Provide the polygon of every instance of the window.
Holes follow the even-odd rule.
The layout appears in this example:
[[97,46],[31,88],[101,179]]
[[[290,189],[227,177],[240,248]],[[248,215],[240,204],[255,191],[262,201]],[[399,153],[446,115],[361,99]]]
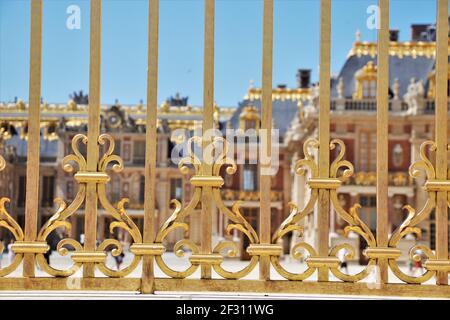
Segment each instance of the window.
[[129,182],[124,182],[123,184],[122,197],[127,198],[129,198],[130,185]]
[[371,99],[376,97],[377,66],[376,68],[373,61],[368,61],[368,63],[363,67],[355,73],[355,91],[353,95],[353,99],[358,99],[356,100],[365,99]]
[[243,177],[243,190],[246,191],[253,191],[257,190],[257,165],[251,164],[246,164],[245,166],[244,164]]
[[393,149],[393,163],[395,167],[399,167],[403,164],[404,160],[404,154],[402,146],[400,144],[396,144]]
[[[430,219],[429,217],[430,223],[430,230],[429,228],[430,234],[429,232],[430,248],[432,250],[436,250],[436,234],[437,230],[436,229],[435,210],[433,210],[430,215]],[[450,249],[450,218],[448,221],[449,226],[448,233],[449,231],[448,237],[448,241],[449,247]]]
[[240,118],[240,126],[239,124],[240,129],[245,130],[253,129],[255,130],[259,130],[260,126],[260,119],[259,112],[256,106],[248,105],[243,108],[239,118]]
[[[243,215],[244,217],[247,221],[254,229],[254,230],[258,230],[258,217],[259,217],[257,208],[244,208],[243,211]],[[242,235],[241,240],[241,259],[244,260],[250,260],[251,258],[246,249],[247,249],[250,244],[248,237]]]
[[73,200],[74,194],[74,188],[73,181],[68,181],[66,185],[66,195],[67,199]]
[[26,192],[26,176],[19,176],[19,184],[18,191],[17,206],[19,207],[23,207],[25,206]]
[[247,130],[252,129],[256,129],[256,120],[246,120],[245,123],[245,129]]
[[376,228],[377,219],[376,216],[377,216],[376,211],[376,196],[374,195],[361,195],[360,197],[360,201],[359,201],[362,207],[360,210],[360,216],[361,218],[371,230],[375,230]]
[[369,81],[364,81],[362,82],[363,90],[363,98],[366,99],[375,98],[376,96],[376,80],[367,80]]
[[123,146],[123,161],[125,162],[129,162],[131,159],[131,147],[130,143],[124,143]]
[[140,178],[139,196],[139,201],[142,205],[144,203],[145,193],[145,178],[146,177],[142,176]]
[[42,191],[41,206],[44,207],[49,207],[53,206],[54,196],[54,180],[55,182],[54,176],[45,176],[43,177],[42,186]]
[[376,171],[376,132],[370,132],[362,131],[360,132],[359,147],[359,170],[366,172],[372,172]]
[[176,199],[181,202],[182,200],[182,179],[180,178],[172,178],[174,179],[170,179],[170,198],[172,199]]
[[113,153],[116,155],[120,156],[121,154],[121,140],[117,139],[115,142],[115,147]]
[[133,147],[133,163],[136,164],[144,164],[145,160],[145,141],[135,141]]
[[121,184],[120,179],[117,177],[113,177],[112,180],[111,185],[112,183],[112,189],[111,200],[113,203],[119,201],[121,196],[121,192],[120,188]]

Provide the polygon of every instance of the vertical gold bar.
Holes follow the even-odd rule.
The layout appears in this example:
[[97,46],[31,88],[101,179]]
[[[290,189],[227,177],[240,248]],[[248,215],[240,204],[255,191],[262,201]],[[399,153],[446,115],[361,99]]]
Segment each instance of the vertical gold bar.
[[[262,133],[266,137],[261,139],[260,144],[264,141],[268,144],[267,147],[268,153],[266,158],[271,159],[271,139],[272,117],[272,82],[273,60],[273,0],[264,0],[264,6],[263,29],[263,54],[262,77],[261,125]],[[271,183],[271,177],[268,173],[271,166],[271,160],[267,163],[260,163],[260,226],[259,231],[261,244],[269,244],[271,239],[271,201],[270,197]],[[261,256],[259,265],[260,277],[261,280],[270,280],[270,261],[268,256]],[[264,175],[261,173],[263,169],[267,169]]]
[[[388,243],[388,142],[388,122],[389,120],[388,109],[389,65],[389,0],[379,0],[379,22],[380,24],[378,32],[377,85],[377,228],[376,233],[378,246],[387,247]],[[379,259],[378,264],[380,271],[380,278],[382,283],[387,283],[388,279],[388,267],[386,259]]]
[[[27,170],[26,198],[25,211],[25,241],[34,241],[36,237],[37,229],[39,201],[39,177],[40,155],[40,107],[41,85],[41,66],[42,44],[42,0],[33,0],[31,3],[31,24],[30,47],[30,69],[29,92],[29,110],[28,133]],[[23,277],[35,277],[35,258],[34,254],[25,254],[23,266]]]
[[[437,20],[436,59],[436,98],[435,103],[436,107],[435,122],[435,130],[437,150],[436,153],[436,179],[441,180],[447,180],[447,162],[448,126],[447,122],[448,116],[447,84],[448,78],[448,0],[437,0]],[[447,191],[437,191],[436,218],[436,251],[437,259],[442,260],[448,260],[448,222]],[[448,279],[447,272],[442,271],[437,273],[436,281],[438,285],[448,285]]]
[[[101,48],[101,12],[102,0],[91,0],[90,5],[90,64],[88,125],[87,165],[88,172],[96,172],[99,158],[98,149],[98,140],[100,129],[99,125],[100,115],[100,80]],[[95,182],[87,182],[85,217],[85,238],[84,249],[87,251],[94,251],[96,247],[97,211],[97,186]],[[91,263],[85,263],[83,273],[83,277],[94,277],[95,264]]]
[[[330,154],[330,79],[331,31],[331,0],[321,0],[321,25],[320,48],[319,112],[319,176],[322,178],[329,178]],[[328,256],[329,246],[329,236],[330,194],[329,190],[324,189],[320,189],[318,201],[318,249],[319,255],[324,257]],[[327,267],[323,267],[318,269],[318,281],[328,281],[329,271]]]
[[[148,38],[148,67],[147,90],[146,146],[145,169],[145,184],[144,207],[144,233],[143,235],[144,243],[152,243],[154,239],[155,228],[154,225],[156,178],[157,130],[157,92],[158,70],[158,56],[159,0],[149,0],[149,7]],[[143,261],[142,286],[141,289],[142,293],[153,293],[154,289],[154,256],[144,256]]]
[[[203,149],[205,151],[211,140],[211,136],[208,133],[213,127],[214,97],[214,22],[215,0],[205,0],[204,52],[204,94],[203,117],[202,129],[203,133]],[[201,225],[202,234],[201,241],[201,250],[203,254],[207,254],[211,253],[212,240],[211,236],[212,230],[212,187],[203,187],[201,199],[202,200]],[[203,151],[202,175],[212,175],[212,159]],[[201,277],[207,279],[211,278],[211,265],[201,265]]]

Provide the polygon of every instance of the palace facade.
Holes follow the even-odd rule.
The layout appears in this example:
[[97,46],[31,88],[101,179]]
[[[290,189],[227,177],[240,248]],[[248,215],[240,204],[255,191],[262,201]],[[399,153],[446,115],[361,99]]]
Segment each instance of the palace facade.
[[[407,213],[403,206],[408,205],[419,210],[424,206],[428,195],[423,189],[424,175],[413,179],[409,173],[409,166],[419,159],[420,146],[425,140],[435,140],[434,102],[435,84],[435,44],[434,25],[413,25],[410,42],[398,42],[398,31],[391,31],[390,54],[389,105],[389,186],[388,190],[389,202],[389,227],[391,233],[406,219]],[[346,145],[345,159],[351,162],[355,168],[355,173],[338,191],[342,206],[347,210],[358,202],[361,206],[359,212],[363,221],[375,232],[376,223],[376,118],[377,44],[360,40],[358,32],[355,41],[342,68],[337,76],[332,79],[331,120],[331,139],[341,139]],[[303,144],[309,138],[318,138],[318,87],[315,87],[310,99],[302,100],[297,114],[285,136],[285,142],[292,167],[297,160],[303,158]],[[344,242],[352,242],[353,246],[361,249],[355,256],[356,260],[364,260],[361,250],[367,245],[360,236],[350,234],[349,238],[344,236],[345,223],[331,208],[331,246]],[[399,243],[404,249],[403,259],[407,258],[406,254],[412,243],[423,242],[435,250],[435,219],[433,214],[420,225],[422,232],[420,239],[408,238]],[[305,177],[293,174],[292,200],[302,208],[308,198],[308,191],[305,187]],[[317,226],[314,215],[310,215],[305,223],[305,237],[307,242],[314,244],[317,240],[315,236]],[[331,153],[332,160],[338,155],[338,148]],[[428,155],[434,162],[434,153]]]

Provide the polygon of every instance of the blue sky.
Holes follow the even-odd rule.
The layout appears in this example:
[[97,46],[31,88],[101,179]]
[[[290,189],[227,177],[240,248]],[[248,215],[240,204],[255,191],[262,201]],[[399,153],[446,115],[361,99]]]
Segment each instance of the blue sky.
[[[101,97],[102,103],[112,103],[117,99],[124,104],[134,104],[146,98],[147,39],[148,0],[103,0],[102,74]],[[215,99],[220,106],[236,106],[245,94],[251,79],[257,87],[261,84],[262,26],[263,1],[259,0],[216,0],[215,63]],[[45,102],[66,102],[71,91],[83,89],[86,93],[88,87],[89,59],[89,0],[44,0],[42,94]],[[203,0],[161,0],[160,13],[159,81],[158,98],[159,103],[177,92],[189,97],[190,105],[202,105],[203,63]],[[298,68],[309,68],[313,70],[313,82],[318,79],[319,49],[319,17],[320,2],[316,0],[275,0],[274,23],[274,62],[273,85],[286,84],[290,87],[296,86],[295,73]],[[28,100],[29,44],[29,31],[30,7],[29,0],[0,0],[0,101],[11,101],[16,97]],[[363,40],[376,41],[376,30],[369,30],[366,26],[368,6],[376,4],[377,0],[334,0],[332,21],[332,73],[338,73],[355,39],[355,30],[360,29]],[[435,0],[391,0],[391,28],[400,29],[400,39],[406,42],[410,37],[410,24],[415,23],[429,23],[435,21]],[[78,5],[81,10],[81,30],[70,30],[65,26],[68,15],[65,11],[69,5]]]

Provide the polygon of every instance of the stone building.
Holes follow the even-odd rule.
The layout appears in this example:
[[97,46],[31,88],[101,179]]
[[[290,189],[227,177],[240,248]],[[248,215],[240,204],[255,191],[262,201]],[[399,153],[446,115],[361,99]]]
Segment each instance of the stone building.
[[[61,198],[70,204],[77,192],[77,184],[72,175],[62,169],[62,159],[67,155],[72,153],[71,143],[74,136],[79,133],[87,133],[87,104],[78,104],[72,99],[68,104],[42,104],[41,111],[39,225],[43,225],[56,209],[55,198]],[[145,133],[145,108],[142,104],[131,106],[122,106],[117,101],[115,105],[101,105],[101,132],[107,132],[113,136],[116,144],[114,153],[120,156],[124,163],[124,170],[119,173],[112,173],[110,181],[107,186],[109,199],[113,204],[124,198],[130,198],[127,211],[142,231],[143,224]],[[172,212],[170,205],[171,199],[177,199],[183,203],[189,202],[191,191],[189,177],[183,176],[175,163],[171,162],[171,154],[174,146],[183,141],[184,137],[177,136],[178,129],[182,129],[189,134],[201,127],[202,117],[202,108],[189,106],[186,98],[175,95],[160,106],[158,112],[157,171],[157,186],[155,218],[157,225],[162,225]],[[24,218],[26,191],[27,123],[28,106],[19,100],[13,103],[0,103],[0,146],[7,163],[6,169],[0,172],[0,195],[11,199],[9,211],[22,227],[24,223]],[[84,230],[84,209],[80,208],[70,219],[72,227],[70,236],[79,239]],[[98,225],[98,241],[109,236],[109,218],[105,210],[99,208]],[[197,242],[200,238],[199,221],[199,209],[191,217],[192,227],[189,237]],[[233,110],[228,108],[216,108],[215,119],[218,127],[231,116]],[[167,238],[171,245],[183,235],[175,232]],[[85,145],[80,144],[82,154],[86,152]],[[216,228],[214,234],[220,234]],[[129,235],[124,233],[125,240]],[[4,237],[9,235],[4,231]]]
[[[422,208],[428,196],[422,189],[424,178],[412,179],[408,174],[409,165],[418,159],[420,145],[425,141],[434,139],[434,107],[435,29],[433,25],[413,25],[411,41],[400,43],[397,31],[391,31],[389,103],[390,116],[389,133],[389,223],[391,232],[405,219],[404,205],[408,204],[418,209]],[[359,33],[339,74],[332,78],[331,121],[331,137],[343,140],[346,146],[346,159],[355,165],[355,173],[338,191],[342,206],[347,210],[355,203],[361,203],[360,216],[373,231],[376,226],[376,116],[377,43],[361,41]],[[303,158],[303,146],[306,139],[318,136],[318,84],[311,84],[311,70],[302,69],[297,72],[297,86],[293,89],[281,84],[272,91],[273,128],[277,130],[276,140],[279,144],[276,171],[272,174],[271,195],[272,233],[288,215],[291,201],[302,207],[309,197],[304,177],[295,175],[292,170],[297,160]],[[229,141],[235,141],[234,158],[242,157],[235,175],[224,175],[224,185],[221,190],[225,205],[230,206],[237,200],[242,201],[241,212],[255,230],[259,230],[259,163],[257,157],[257,135],[260,129],[261,89],[251,86],[236,108],[215,108],[215,127],[224,133]],[[56,210],[54,198],[60,197],[68,201],[73,200],[78,186],[71,175],[63,171],[61,164],[63,158],[71,152],[71,141],[76,134],[87,132],[87,101],[81,93],[67,104],[42,104],[39,222],[43,224]],[[124,106],[117,103],[101,107],[101,131],[110,133],[116,141],[115,152],[123,159],[125,168],[121,173],[113,174],[107,188],[110,201],[114,203],[123,198],[130,198],[127,211],[141,229],[143,224],[145,137],[145,109],[144,105]],[[172,159],[174,148],[181,145],[202,125],[202,108],[189,106],[187,99],[176,94],[158,108],[156,223],[159,227],[172,213],[170,199],[179,199],[185,206],[190,200],[193,188],[189,182],[190,176],[183,176]],[[13,103],[0,103],[0,150],[7,161],[6,170],[0,172],[0,196],[11,198],[9,210],[22,227],[24,223],[27,141],[27,105],[19,100]],[[240,242],[241,258],[247,258],[245,237],[236,232],[230,235],[225,231],[229,220],[220,212],[213,215],[213,245],[224,238]],[[331,246],[343,242],[351,242],[355,248],[365,248],[365,243],[357,236],[343,237],[344,222],[331,210]],[[416,241],[422,241],[434,248],[435,223],[433,213],[430,218],[422,222],[422,239],[403,239],[405,251]],[[200,241],[200,209],[196,208],[188,218],[190,225],[189,237],[196,242]],[[306,241],[317,245],[315,215],[309,215],[304,223]],[[72,227],[71,236],[77,238],[83,233],[84,221],[82,208],[71,219]],[[110,217],[99,208],[98,231],[99,241],[108,235]],[[168,236],[169,247],[185,235],[175,231]],[[285,241],[285,252],[289,251],[290,241]],[[364,260],[359,251],[355,258]]]
[[[391,232],[403,222],[407,214],[403,207],[406,203],[419,210],[423,207],[427,198],[426,192],[422,188],[425,178],[412,179],[408,171],[410,164],[418,160],[420,145],[427,140],[434,140],[435,124],[434,111],[435,75],[435,29],[433,25],[413,25],[411,39],[407,42],[398,42],[398,31],[391,31],[390,53],[389,106],[389,201],[389,227]],[[361,204],[360,216],[374,232],[376,227],[376,117],[377,43],[362,41],[358,32],[355,41],[338,75],[332,78],[331,99],[331,139],[336,138],[341,139],[346,145],[346,159],[355,165],[355,174],[338,190],[341,203],[347,211],[355,202]],[[304,156],[302,146],[309,137],[318,137],[318,89],[316,85],[310,99],[303,100],[298,105],[298,111],[285,136],[285,145],[291,166]],[[348,239],[343,237],[343,228],[347,225],[331,210],[331,236],[330,241],[332,246],[342,242],[352,242],[354,247],[365,248],[366,243],[355,235]],[[435,228],[434,213],[431,217],[421,224],[422,235],[420,239],[403,239],[401,243],[404,247],[405,254],[415,241],[421,241],[435,249]],[[308,191],[305,187],[305,177],[293,175],[292,200],[302,207],[308,197]],[[318,227],[314,220],[315,215],[310,215],[305,223],[306,228],[305,237],[307,241],[313,244],[317,241],[315,234]],[[331,155],[332,160],[336,157],[338,150],[334,150]],[[354,259],[365,259],[360,253]],[[434,154],[429,153],[432,162]]]

